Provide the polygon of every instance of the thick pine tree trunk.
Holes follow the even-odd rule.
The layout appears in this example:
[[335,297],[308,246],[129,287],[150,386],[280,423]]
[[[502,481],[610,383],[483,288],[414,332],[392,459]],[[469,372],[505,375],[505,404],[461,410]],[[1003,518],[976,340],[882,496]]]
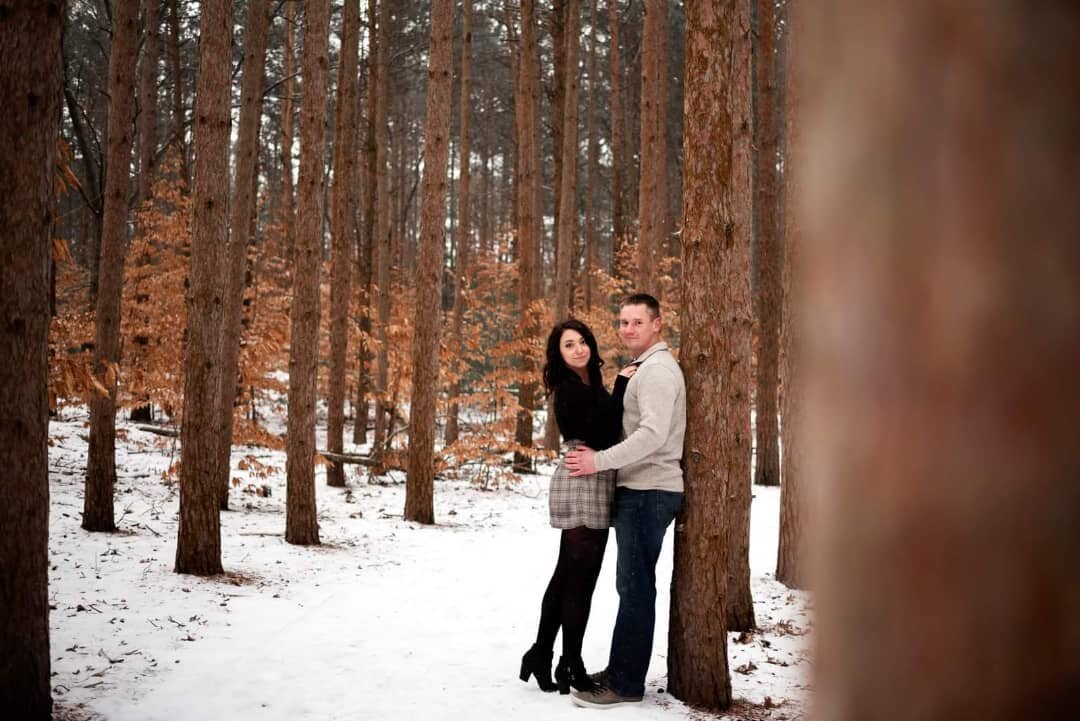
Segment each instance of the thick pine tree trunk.
[[160,39],[159,33],[160,19],[160,0],[145,0],[142,57],[139,73],[139,114],[138,118],[139,136],[139,187],[138,200],[141,204],[150,198],[156,170],[157,128],[157,91]]
[[682,324],[680,358],[687,385],[687,429],[685,443],[685,505],[676,527],[668,663],[670,691],[687,703],[719,710],[731,704],[731,686],[727,658],[727,604],[731,599],[730,567],[739,548],[731,543],[730,528],[718,529],[717,523],[739,525],[750,510],[732,491],[732,479],[741,479],[749,490],[749,409],[751,308],[749,294],[750,184],[746,124],[749,107],[749,46],[741,28],[746,27],[746,7],[730,0],[690,0],[686,6],[685,124],[686,142],[682,253]]
[[[779,540],[776,574],[777,580],[792,588],[804,588],[807,584],[807,576],[804,526],[808,514],[804,479],[801,360],[801,309],[798,302],[799,293],[795,283],[801,275],[799,256],[802,244],[798,203],[790,202],[783,205],[784,240],[783,269],[782,369],[781,376],[784,392],[782,398],[782,478]],[[804,164],[804,154],[799,116],[802,102],[799,70],[792,65],[784,68],[784,99],[785,149],[783,183],[784,198],[799,198]],[[787,59],[801,41],[802,27],[788,22],[786,30]]]
[[755,404],[756,414],[756,454],[755,483],[762,485],[780,485],[779,430],[777,424],[777,400],[779,361],[779,337],[782,308],[782,255],[777,216],[778,210],[778,187],[777,154],[778,132],[775,37],[776,29],[776,0],[754,0],[757,4],[758,27],[755,57],[754,93],[755,97],[755,132],[754,155],[756,183],[754,205],[758,258],[758,290],[755,299],[758,336]]
[[[359,3],[351,0],[345,3],[341,35],[341,51],[336,98],[334,139],[332,203],[331,303],[330,314],[330,366],[329,370],[327,447],[329,451],[339,453],[343,450],[349,313],[354,265],[353,253],[356,227],[355,213],[358,171],[356,143],[358,129],[356,119],[358,90],[357,79],[360,26]],[[328,485],[338,487],[346,486],[344,467],[341,463],[332,463],[326,467]]]
[[1080,243],[1080,208],[1074,194],[1080,179],[1080,87],[1072,80],[1080,61],[1080,9],[1073,3],[1037,4],[967,0],[869,3],[847,0],[814,4],[818,26],[807,16],[811,77],[807,82],[807,168],[827,168],[813,188],[806,184],[805,365],[808,472],[823,506],[817,529],[823,563],[814,579],[817,602],[816,706],[821,720],[989,721],[1080,718],[1080,493],[1076,411],[1080,403]]
[[459,217],[457,231],[453,318],[451,341],[455,366],[454,375],[449,387],[450,402],[448,411],[444,438],[445,444],[449,445],[457,440],[459,435],[459,406],[457,398],[461,390],[461,376],[466,368],[463,359],[463,317],[466,310],[466,295],[471,257],[471,235],[472,219],[470,190],[471,178],[471,140],[470,135],[471,113],[472,16],[472,0],[463,0],[462,23],[462,41],[459,130],[460,138],[460,170],[458,199]]
[[269,20],[267,0],[248,0],[241,101],[236,157],[236,172],[226,265],[222,345],[222,367],[218,414],[218,436],[221,442],[216,470],[221,493],[220,508],[227,511],[230,485],[233,415],[239,381],[239,359],[248,246],[250,241],[249,231],[257,194],[257,161]]
[[725,526],[728,587],[726,597],[727,628],[731,631],[751,630],[756,626],[750,583],[749,552],[749,532],[751,501],[751,458],[750,391],[752,385],[751,352],[753,312],[750,290],[750,242],[753,218],[752,185],[751,41],[749,35],[738,28],[749,28],[749,6],[722,0],[699,0],[702,5],[694,5],[695,19],[705,27],[716,20],[706,20],[707,6],[724,18],[717,27],[722,28],[724,47],[730,48],[722,76],[724,104],[716,111],[723,117],[720,128],[731,136],[729,155],[716,161],[725,195],[717,226],[725,232],[725,266],[724,297],[713,308],[722,332],[723,382],[724,399],[723,414],[727,428],[721,432],[723,447],[722,463],[726,471],[727,495]]
[[389,142],[388,115],[388,74],[389,10],[386,0],[379,0],[378,45],[378,63],[376,73],[376,149],[375,178],[377,198],[376,209],[376,233],[373,246],[374,268],[374,290],[372,294],[373,310],[375,317],[375,335],[378,346],[376,355],[375,388],[376,394],[375,415],[371,456],[382,459],[389,433],[390,420],[388,416],[393,407],[389,405],[388,378],[387,326],[390,320],[390,291],[393,245],[391,237],[390,197],[388,163]]
[[188,321],[184,365],[184,410],[181,428],[180,514],[175,571],[205,576],[222,573],[219,505],[221,496],[218,466],[220,445],[218,417],[221,376],[225,248],[228,242],[229,174],[228,152],[230,128],[230,49],[232,37],[232,0],[202,0],[200,15],[200,58],[195,107],[193,205],[190,287],[187,304]]
[[[540,181],[538,163],[536,98],[538,79],[538,63],[533,0],[521,0],[521,25],[517,82],[515,88],[515,120],[518,133],[517,146],[518,176],[517,201],[519,281],[518,290],[521,316],[518,329],[520,338],[526,343],[538,333],[529,308],[536,295],[538,271],[536,257],[538,246],[538,201]],[[533,448],[533,410],[536,400],[537,383],[531,379],[536,370],[531,356],[525,353],[522,360],[522,370],[527,379],[520,384],[518,394],[519,411],[517,416],[515,443],[523,449]],[[531,460],[524,451],[517,451],[514,457],[514,468],[518,471],[529,471],[532,467]]]
[[301,148],[298,186],[293,299],[290,316],[291,323],[288,396],[286,542],[305,546],[319,543],[314,477],[316,384],[320,319],[319,304],[319,268],[321,262],[325,180],[326,113],[329,33],[329,0],[312,0],[305,5],[302,63],[303,85],[301,104]]
[[123,269],[128,242],[128,200],[133,139],[134,102],[138,28],[138,0],[116,0],[113,15],[113,35],[109,66],[109,95],[110,99],[104,209],[95,316],[95,343],[94,372],[106,389],[106,394],[94,394],[90,404],[90,432],[82,527],[87,531],[115,531],[113,502],[116,479],[115,458],[116,398],[121,346],[120,327]]
[[640,169],[638,212],[638,258],[635,278],[638,290],[659,296],[658,265],[664,242],[667,210],[666,163],[665,92],[666,80],[661,73],[666,64],[667,0],[645,0],[645,12],[641,56]]
[[424,143],[419,260],[416,278],[417,297],[413,349],[413,390],[411,400],[407,479],[404,519],[427,524],[434,523],[433,497],[436,403],[439,386],[440,308],[442,281],[451,100],[454,0],[434,0],[432,7]]
[[54,174],[63,79],[61,42],[64,2],[7,2],[0,29],[0,97],[6,98],[0,125],[0,193],[5,207],[0,216],[0,361],[0,463],[6,472],[0,487],[0,640],[0,706],[5,717],[29,721],[46,721],[51,718],[48,577],[49,482],[48,475],[48,396],[49,268],[55,199]]

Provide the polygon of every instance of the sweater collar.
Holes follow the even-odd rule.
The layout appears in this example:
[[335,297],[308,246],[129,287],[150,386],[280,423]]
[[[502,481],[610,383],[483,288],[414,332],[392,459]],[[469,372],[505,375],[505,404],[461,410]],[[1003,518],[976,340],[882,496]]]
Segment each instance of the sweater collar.
[[656,353],[662,351],[667,351],[670,349],[665,341],[659,341],[651,346],[633,361],[636,364],[640,364]]

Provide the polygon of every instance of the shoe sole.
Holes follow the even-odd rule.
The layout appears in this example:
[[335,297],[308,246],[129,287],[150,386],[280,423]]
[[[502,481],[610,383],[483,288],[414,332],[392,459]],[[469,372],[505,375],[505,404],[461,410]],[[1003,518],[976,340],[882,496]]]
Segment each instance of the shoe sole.
[[608,703],[595,703],[581,698],[575,693],[571,698],[572,702],[576,705],[583,708],[591,708],[603,710],[641,703],[642,699],[629,699]]

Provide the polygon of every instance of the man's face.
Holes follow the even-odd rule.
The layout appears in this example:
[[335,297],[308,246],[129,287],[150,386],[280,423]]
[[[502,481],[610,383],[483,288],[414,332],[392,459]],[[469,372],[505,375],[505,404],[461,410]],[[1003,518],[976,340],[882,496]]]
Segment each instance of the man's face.
[[661,317],[651,317],[647,305],[625,305],[620,309],[619,322],[619,331],[621,339],[628,350],[636,356],[639,355],[660,340]]

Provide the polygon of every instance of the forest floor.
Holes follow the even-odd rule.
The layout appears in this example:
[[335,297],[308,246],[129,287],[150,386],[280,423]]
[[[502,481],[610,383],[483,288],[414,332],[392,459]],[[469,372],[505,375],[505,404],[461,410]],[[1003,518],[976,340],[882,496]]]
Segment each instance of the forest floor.
[[[546,474],[526,475],[514,486],[487,492],[465,481],[436,481],[436,525],[428,527],[402,520],[404,477],[399,471],[373,480],[351,476],[348,489],[327,488],[321,468],[317,475],[321,547],[296,547],[284,542],[285,453],[259,448],[233,449],[234,477],[241,479],[222,518],[224,576],[206,579],[173,573],[179,490],[162,475],[180,457],[176,442],[118,422],[116,500],[118,533],[88,533],[80,528],[88,428],[85,411],[69,409],[50,425],[51,535],[50,593],[53,685],[58,718],[101,721],[245,720],[334,721],[339,719],[580,720],[592,712],[516,679],[520,657],[533,640],[541,597],[557,555],[558,533],[547,525]],[[731,635],[729,654],[736,706],[722,718],[794,720],[804,716],[808,696],[810,600],[774,581],[779,505],[779,489],[754,487],[751,560],[758,631]],[[613,719],[704,719],[718,716],[687,707],[665,692],[668,582],[660,580],[656,640],[644,703],[611,711]],[[613,535],[595,596],[583,653],[592,671],[604,667],[616,606]],[[657,571],[660,579],[671,578],[671,530]],[[249,492],[265,484],[269,497]]]

